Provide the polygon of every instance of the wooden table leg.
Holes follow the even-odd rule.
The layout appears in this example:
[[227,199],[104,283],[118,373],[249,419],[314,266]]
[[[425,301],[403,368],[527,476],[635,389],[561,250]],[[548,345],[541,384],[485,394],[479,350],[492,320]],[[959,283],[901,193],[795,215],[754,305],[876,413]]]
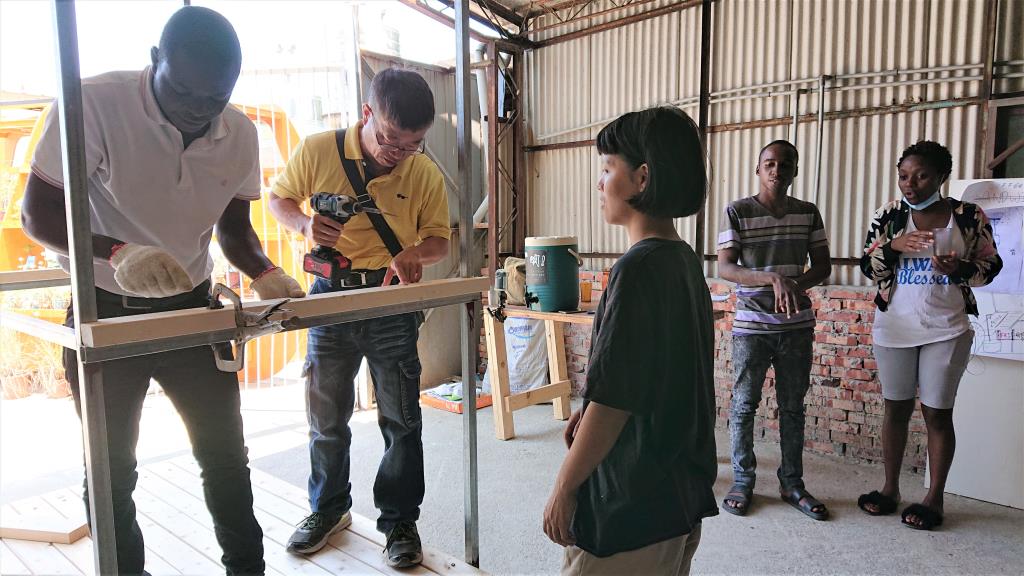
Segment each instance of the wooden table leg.
[[[547,352],[549,367],[550,380],[552,384],[568,381],[568,372],[564,342],[564,335],[562,323],[551,320],[545,320],[545,329],[547,341]],[[565,420],[569,418],[571,410],[570,401],[570,394],[553,399],[554,419]]]
[[512,411],[506,406],[506,400],[510,395],[507,355],[503,325],[495,320],[490,314],[485,312],[483,316],[485,325],[489,375],[492,398],[492,407],[494,420],[495,434],[499,440],[508,440],[515,436]]

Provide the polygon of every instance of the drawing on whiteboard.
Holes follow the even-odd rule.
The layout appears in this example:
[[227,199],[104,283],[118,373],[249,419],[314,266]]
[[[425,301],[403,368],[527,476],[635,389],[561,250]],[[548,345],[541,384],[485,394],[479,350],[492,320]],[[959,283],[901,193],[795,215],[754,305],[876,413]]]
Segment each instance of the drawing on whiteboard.
[[975,335],[972,353],[978,355],[999,357],[1015,360],[1024,361],[1024,296],[1019,295],[982,292],[976,293],[979,308],[979,316],[970,318]]
[[978,288],[984,291],[1015,294],[1024,294],[1024,207],[1008,207],[986,211],[993,228],[993,236],[1000,256],[1003,262],[1003,268],[990,285]]
[[1024,178],[986,180],[954,180],[950,182],[949,196],[978,204],[990,219],[997,248],[1003,262],[1003,269],[990,285],[974,289],[980,316],[970,318],[975,334],[972,354],[1024,361]]

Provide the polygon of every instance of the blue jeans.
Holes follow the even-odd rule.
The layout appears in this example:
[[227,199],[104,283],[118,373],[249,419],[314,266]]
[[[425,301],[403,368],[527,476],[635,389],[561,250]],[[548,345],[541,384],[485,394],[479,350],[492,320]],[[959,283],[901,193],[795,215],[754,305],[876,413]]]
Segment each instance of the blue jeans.
[[[136,518],[136,509],[132,496],[138,479],[136,449],[144,400],[152,378],[158,382],[181,416],[192,444],[192,452],[200,467],[205,501],[213,520],[214,532],[223,552],[222,561],[227,574],[264,574],[262,531],[254,515],[247,452],[244,443],[238,380],[236,374],[219,371],[209,345],[103,362],[103,383],[118,569],[120,574],[142,574],[145,562],[144,539]],[[124,308],[113,294],[97,290],[98,317],[107,318],[207,306],[210,299],[201,286],[193,295],[170,305],[155,305],[150,309]],[[77,409],[81,413],[75,351],[65,348],[63,360]],[[68,308],[66,325],[73,326],[73,312]],[[90,511],[86,484],[84,497],[87,515]]]
[[755,413],[762,396],[762,389],[768,368],[774,365],[776,396],[779,410],[781,461],[777,474],[783,491],[804,487],[802,466],[805,414],[804,398],[809,388],[813,345],[813,329],[802,329],[771,334],[733,334],[732,356],[734,383],[729,426],[732,449],[732,464],[735,484],[753,489],[756,478],[756,459],[753,448],[753,426]]
[[[312,328],[309,332],[305,367],[307,410],[310,428],[311,473],[308,487],[311,509],[315,512],[339,514],[351,509],[350,458],[351,434],[349,422],[353,412],[355,395],[354,379],[364,357],[368,360],[377,403],[378,423],[384,439],[385,449],[374,484],[374,504],[381,511],[376,527],[385,534],[401,520],[417,521],[424,494],[424,476],[421,411],[419,404],[419,390],[421,367],[417,349],[418,330],[424,316],[419,312]],[[309,294],[331,292],[330,282],[318,278]]]

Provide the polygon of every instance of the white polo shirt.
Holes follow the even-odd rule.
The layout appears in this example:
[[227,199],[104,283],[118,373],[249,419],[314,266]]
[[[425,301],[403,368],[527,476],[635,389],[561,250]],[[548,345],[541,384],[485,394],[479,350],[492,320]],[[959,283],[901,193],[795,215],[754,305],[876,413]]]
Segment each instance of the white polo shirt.
[[[127,242],[160,247],[168,251],[185,268],[194,286],[208,278],[214,266],[208,250],[215,224],[233,198],[251,201],[261,197],[257,133],[252,121],[230,105],[212,122],[208,132],[184,149],[180,132],[162,115],[152,90],[150,66],[143,71],[113,72],[82,80],[86,159],[92,232]],[[32,172],[49,183],[63,189],[63,175],[59,121],[55,107],[47,119],[32,162]],[[126,294],[115,282],[113,268],[103,260],[94,264],[96,286],[113,293]],[[62,268],[69,270],[68,259],[59,257]]]

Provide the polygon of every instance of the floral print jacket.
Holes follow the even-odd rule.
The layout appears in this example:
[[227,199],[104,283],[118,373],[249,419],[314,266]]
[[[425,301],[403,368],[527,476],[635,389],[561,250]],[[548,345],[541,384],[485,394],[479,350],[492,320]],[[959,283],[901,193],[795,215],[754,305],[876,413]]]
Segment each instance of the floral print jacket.
[[[988,285],[997,275],[1004,266],[995,246],[991,224],[981,208],[975,204],[949,198],[954,221],[964,238],[967,253],[961,258],[958,270],[949,279],[959,286],[964,296],[967,314],[978,316],[978,306],[971,287]],[[884,205],[876,211],[872,219],[860,265],[862,272],[877,283],[878,289],[874,301],[879,310],[886,311],[895,285],[895,271],[901,254],[891,248],[891,241],[905,233],[911,209],[900,200],[894,200]]]

